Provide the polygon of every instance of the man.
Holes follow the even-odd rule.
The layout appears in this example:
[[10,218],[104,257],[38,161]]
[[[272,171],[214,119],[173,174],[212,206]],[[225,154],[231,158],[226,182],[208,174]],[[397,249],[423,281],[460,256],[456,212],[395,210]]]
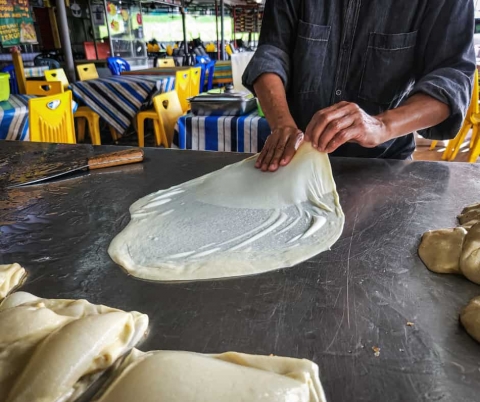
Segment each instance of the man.
[[267,0],[259,46],[243,77],[244,85],[255,91],[272,131],[255,165],[265,171],[273,171],[289,163],[303,137],[319,150],[337,156],[346,156],[403,159],[410,158],[415,146],[412,132],[418,131],[426,138],[443,140],[454,138],[461,125],[470,101],[473,74],[476,67],[473,43],[474,19],[474,4],[471,0]]

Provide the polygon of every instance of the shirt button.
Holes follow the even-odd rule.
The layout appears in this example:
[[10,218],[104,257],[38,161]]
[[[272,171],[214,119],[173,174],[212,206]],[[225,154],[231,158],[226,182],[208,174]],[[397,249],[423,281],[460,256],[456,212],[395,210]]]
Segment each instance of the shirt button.
[[342,92],[341,90],[336,90],[335,94],[338,96],[341,96]]

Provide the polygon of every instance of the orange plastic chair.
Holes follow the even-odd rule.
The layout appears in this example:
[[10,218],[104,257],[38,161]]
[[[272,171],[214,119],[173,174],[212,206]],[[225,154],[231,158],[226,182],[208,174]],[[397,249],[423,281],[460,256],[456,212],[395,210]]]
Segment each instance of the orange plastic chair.
[[201,70],[201,67],[194,67],[196,68],[191,68],[190,87],[190,97],[193,97],[199,94],[200,92]]
[[44,73],[45,79],[48,81],[61,81],[66,91],[68,89],[70,84],[63,68],[58,69],[46,70]]
[[12,51],[12,59],[14,67],[16,79],[17,80],[18,88],[20,94],[26,94],[26,84],[27,80],[26,80],[23,62],[20,51],[16,49]]
[[36,81],[30,80],[26,82],[26,94],[31,95],[44,96],[48,96],[56,94],[63,93],[64,89],[63,84],[59,81]]
[[65,143],[76,144],[74,126],[74,122],[72,110],[72,94],[70,90],[63,93],[49,96],[29,99],[29,126],[30,140],[34,142],[44,142]]
[[158,59],[157,62],[157,67],[175,67],[175,62],[173,58],[166,58],[164,59]]
[[98,79],[99,77],[96,67],[94,63],[90,63],[90,64],[77,65],[76,70],[77,68],[77,73],[80,80],[81,81],[91,80],[94,79]]
[[154,98],[153,102],[160,124],[160,134],[162,138],[167,140],[167,149],[171,146],[173,140],[175,127],[178,120],[184,113],[178,96],[175,90],[170,92],[164,93]]
[[[471,140],[469,146],[470,147],[469,162],[475,162],[480,153],[480,143],[478,134],[480,121],[479,93],[480,89],[479,84],[479,74],[477,69],[475,69],[474,80],[471,102],[461,129],[455,138],[449,141],[445,150],[442,156],[442,160],[452,161],[456,158],[467,135],[471,128],[472,130],[473,128]],[[429,150],[433,150],[439,141],[433,141]]]
[[189,103],[187,99],[190,97],[191,86],[190,81],[191,83],[191,69],[186,70],[176,71],[175,90],[177,94],[184,113],[189,110]]

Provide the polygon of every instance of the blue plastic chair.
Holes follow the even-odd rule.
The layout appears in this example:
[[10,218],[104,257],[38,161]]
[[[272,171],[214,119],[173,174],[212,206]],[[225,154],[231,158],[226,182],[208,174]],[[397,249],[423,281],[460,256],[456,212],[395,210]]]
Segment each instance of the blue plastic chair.
[[10,85],[10,93],[13,94],[19,94],[18,84],[17,81],[13,64],[12,64],[5,66],[1,71],[5,73],[9,73],[10,75],[9,83]]
[[119,57],[108,57],[107,60],[107,65],[113,75],[121,75],[121,72],[126,71],[130,71],[130,66],[128,62],[124,59]]
[[208,76],[207,91],[211,90],[213,87],[213,81],[215,66],[215,61],[209,61],[205,66],[206,73],[208,70]]
[[196,63],[199,64],[207,64],[212,61],[209,56],[203,55],[196,55]]

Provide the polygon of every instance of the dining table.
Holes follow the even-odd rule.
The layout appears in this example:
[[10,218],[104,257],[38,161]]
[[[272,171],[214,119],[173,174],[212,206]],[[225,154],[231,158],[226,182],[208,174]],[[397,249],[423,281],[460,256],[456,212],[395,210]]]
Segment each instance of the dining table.
[[271,131],[267,121],[264,117],[259,116],[258,111],[253,112],[240,116],[196,116],[192,114],[188,114],[179,118],[176,127],[174,139],[174,143],[181,149],[215,151],[236,152],[257,153],[262,149]]
[[27,95],[11,94],[8,100],[0,102],[0,140],[19,140],[24,141],[29,139],[28,108],[28,103],[29,99],[36,97],[32,95]]
[[26,78],[40,78],[44,77],[44,72],[50,69],[50,67],[48,66],[36,66],[32,67],[24,67],[24,73]]
[[175,75],[164,75],[160,76],[150,75],[132,75],[126,76],[122,75],[85,81],[79,81],[72,84],[72,90],[75,98],[79,103],[89,107],[98,114],[111,126],[116,130],[119,135],[124,134],[131,125],[137,113],[142,110],[150,106],[151,101],[154,95],[174,90],[175,86]]

